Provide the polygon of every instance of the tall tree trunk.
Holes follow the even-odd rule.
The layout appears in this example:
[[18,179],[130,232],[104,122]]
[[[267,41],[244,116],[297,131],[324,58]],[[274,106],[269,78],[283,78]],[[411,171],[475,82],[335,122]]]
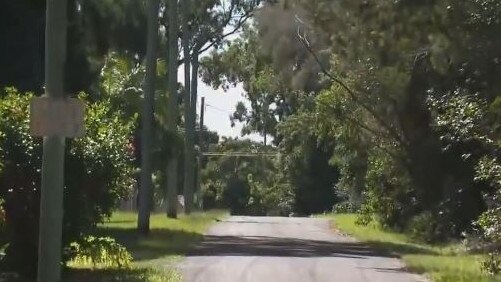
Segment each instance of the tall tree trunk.
[[190,14],[190,0],[183,0],[183,34],[182,39],[184,55],[184,75],[185,79],[184,106],[185,130],[185,151],[184,174],[184,191],[185,213],[190,214],[193,208],[194,184],[194,169],[193,171],[194,155],[193,134],[191,129],[192,119],[191,109],[190,72],[190,40],[191,34],[190,34],[188,18]]
[[[169,67],[169,103],[168,107],[169,111],[168,124],[168,128],[171,134],[177,134],[178,108],[178,94],[177,90],[178,84],[177,74],[178,66],[178,15],[178,0],[169,0],[169,49],[168,61]],[[172,148],[172,156],[167,167],[167,191],[166,195],[167,211],[166,211],[169,218],[177,218],[177,194],[178,172],[178,159],[177,148]]]
[[150,214],[152,206],[153,189],[152,188],[152,172],[151,151],[152,143],[153,109],[156,73],[156,55],[158,39],[158,20],[159,0],[148,0],[148,23],[147,46],[146,69],[144,88],[144,97],[141,121],[142,125],[142,136],[141,149],[142,153],[141,166],[141,183],[139,193],[138,231],[145,236],[149,233],[150,225]]
[[[60,136],[50,136],[44,138],[43,145],[42,170],[39,234],[38,281],[61,281],[61,267],[63,204],[64,164],[65,138]],[[46,95],[55,100],[64,98],[63,76],[66,57],[67,11],[67,2],[63,0],[48,0],[46,17],[45,60],[46,58],[45,71]]]

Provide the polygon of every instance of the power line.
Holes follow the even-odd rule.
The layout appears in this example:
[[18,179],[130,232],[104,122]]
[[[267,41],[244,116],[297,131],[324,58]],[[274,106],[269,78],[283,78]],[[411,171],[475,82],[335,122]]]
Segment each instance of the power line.
[[230,118],[231,114],[225,112],[217,111],[210,111],[211,114],[215,114],[220,116],[224,116],[228,118],[229,116]]
[[206,153],[202,153],[202,155],[207,156],[221,156],[240,157],[257,157],[261,156],[266,157],[274,157],[278,156],[278,153],[260,153],[240,152],[224,152],[220,153],[216,152],[204,152]]
[[209,104],[207,103],[206,102],[206,106],[211,108],[217,111],[224,112],[224,113],[233,114],[233,112],[223,109],[217,107]]

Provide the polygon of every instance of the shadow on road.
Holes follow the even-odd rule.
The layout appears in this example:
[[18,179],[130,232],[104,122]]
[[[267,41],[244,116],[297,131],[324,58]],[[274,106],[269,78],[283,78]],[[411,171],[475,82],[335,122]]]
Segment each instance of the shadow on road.
[[188,252],[188,256],[262,256],[285,257],[345,257],[354,258],[381,257],[397,257],[383,249],[402,249],[404,253],[415,254],[428,254],[432,253],[431,251],[410,246],[379,246],[375,243],[369,245],[356,242],[338,242],[283,238],[261,236],[253,237],[215,236],[206,236],[204,241]]
[[98,236],[108,236],[113,238],[126,247],[131,253],[135,261],[149,260],[163,257],[169,255],[184,255],[194,242],[198,242],[203,239],[203,235],[197,233],[180,230],[169,230],[152,228],[149,235],[147,237],[143,237],[138,234],[135,228],[112,228],[107,227],[103,228],[99,228],[97,232],[96,232]]

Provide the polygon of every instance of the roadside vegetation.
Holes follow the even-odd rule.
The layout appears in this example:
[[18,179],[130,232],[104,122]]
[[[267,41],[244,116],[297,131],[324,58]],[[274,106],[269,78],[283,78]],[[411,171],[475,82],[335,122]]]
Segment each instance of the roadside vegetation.
[[422,274],[436,282],[468,282],[472,281],[485,282],[501,281],[501,275],[493,276],[481,271],[481,261],[486,258],[484,255],[470,254],[466,251],[464,245],[460,242],[436,245],[420,242],[413,239],[407,234],[386,230],[376,223],[372,223],[368,225],[363,225],[357,224],[357,214],[335,214],[327,216],[332,219],[333,228],[338,232],[349,235],[374,248],[399,257],[405,262],[406,266],[409,271]]
[[203,235],[212,224],[225,217],[227,213],[223,211],[210,211],[202,213],[194,213],[188,217],[183,215],[176,219],[169,219],[163,214],[151,214],[150,233],[147,237],[138,235],[136,231],[137,225],[137,214],[132,212],[116,212],[104,223],[99,225],[95,235],[101,237],[114,239],[131,254],[131,262],[126,268],[116,268],[100,264],[93,266],[92,262],[87,263],[77,262],[69,262],[70,269],[67,274],[66,281],[146,281],[150,282],[165,281],[181,281],[181,276],[176,269],[176,265],[186,253],[191,246],[203,239]]
[[[276,215],[307,215],[327,212],[358,213],[355,227],[350,216],[347,225],[356,236],[369,236],[374,233],[391,242],[426,252],[402,253],[411,268],[429,273],[437,280],[463,274],[457,267],[464,264],[464,276],[456,279],[491,279],[478,273],[501,274],[501,32],[501,2],[497,0],[371,1],[363,0],[220,0],[196,1],[156,0],[132,1],[68,0],[67,52],[61,52],[65,63],[63,92],[86,103],[85,137],[65,140],[65,166],[62,265],[86,263],[107,265],[105,269],[134,267],[132,275],[163,275],[160,265],[183,252],[190,243],[198,240],[210,216],[196,215],[171,221],[149,213],[156,207],[168,205],[169,217],[177,217],[177,195],[184,194],[186,214],[195,208],[229,208],[233,214]],[[0,271],[31,279],[36,277],[41,179],[42,139],[30,135],[29,99],[44,94],[45,1],[19,0],[2,3],[0,33],[5,36],[0,47],[0,242]],[[247,103],[238,103],[225,122],[244,126],[240,135],[259,134],[263,143],[220,137],[197,122],[198,80],[219,90],[242,85]],[[134,214],[113,214],[125,202],[136,203],[141,224],[135,225]],[[184,86],[177,82],[177,70],[182,63],[185,68]],[[429,244],[446,244],[457,242],[457,247],[433,247]],[[202,150],[215,153],[204,158]],[[409,238],[426,244],[410,243]],[[143,266],[158,270],[142,271]],[[384,226],[384,232],[372,226]]]
[[[485,273],[501,273],[501,86],[499,78],[501,74],[501,4],[498,0],[382,1],[348,0],[331,1],[279,0],[264,3],[255,16],[252,24],[226,48],[215,50],[201,60],[202,79],[213,86],[226,88],[242,83],[251,106],[237,105],[233,119],[245,123],[244,134],[251,132],[271,134],[280,154],[277,170],[292,194],[292,211],[296,213],[321,212],[326,210],[324,203],[334,203],[332,209],[337,212],[358,212],[358,224],[365,225],[378,224],[390,230],[407,234],[413,239],[433,244],[444,244],[461,241],[468,253],[482,253],[477,263]],[[309,193],[320,187],[327,187],[329,193]],[[319,209],[301,208],[310,201]]]

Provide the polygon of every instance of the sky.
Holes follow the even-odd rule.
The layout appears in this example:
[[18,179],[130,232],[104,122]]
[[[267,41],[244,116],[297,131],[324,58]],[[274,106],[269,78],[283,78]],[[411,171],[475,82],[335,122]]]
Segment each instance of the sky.
[[[197,114],[200,114],[201,97],[205,97],[205,118],[204,122],[208,129],[212,131],[216,131],[220,137],[224,136],[233,137],[239,137],[239,139],[250,139],[255,141],[262,142],[263,138],[257,134],[241,137],[241,131],[243,124],[237,122],[234,127],[231,126],[231,122],[229,116],[234,112],[236,104],[241,101],[247,106],[250,107],[250,102],[243,96],[244,92],[242,85],[240,84],[225,91],[222,88],[215,90],[210,86],[206,85],[199,77],[198,86]],[[184,84],[184,66],[181,65],[178,70],[178,80]]]
[[[206,85],[199,77],[198,82],[198,90],[197,113],[200,114],[201,97],[205,97],[205,118],[204,122],[208,129],[212,131],[216,131],[220,137],[224,136],[242,139],[250,139],[259,142],[263,142],[263,137],[256,133],[242,137],[241,135],[241,131],[243,124],[236,122],[234,127],[231,126],[231,122],[229,116],[233,113],[238,102],[242,102],[250,109],[250,103],[244,96],[244,89],[240,83],[236,87],[232,87],[225,92],[222,88],[215,90],[210,86]],[[178,69],[178,81],[184,85],[184,65],[181,65]],[[227,37],[226,39],[231,41],[235,39],[239,36],[238,32]],[[199,57],[207,56],[213,49],[209,49]],[[231,26],[225,27],[225,32],[231,31],[234,28]]]

